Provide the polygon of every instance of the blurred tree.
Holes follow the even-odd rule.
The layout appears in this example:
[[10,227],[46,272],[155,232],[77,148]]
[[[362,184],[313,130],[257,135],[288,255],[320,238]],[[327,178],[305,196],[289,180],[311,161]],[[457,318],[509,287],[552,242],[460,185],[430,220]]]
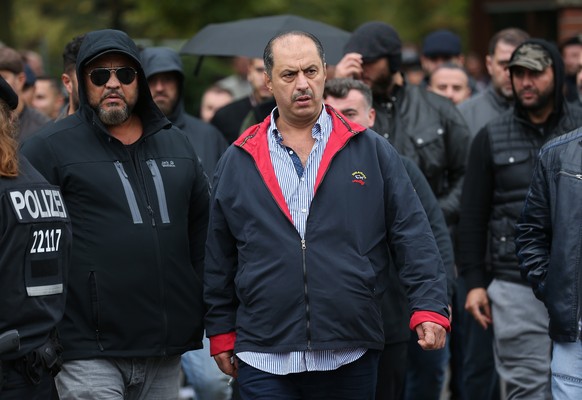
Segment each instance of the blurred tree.
[[[470,0],[357,0],[320,0],[316,2],[309,0],[211,0],[186,1],[180,0],[29,0],[0,0],[0,41],[17,49],[29,49],[37,51],[43,56],[47,73],[59,76],[61,72],[61,53],[66,43],[74,36],[91,30],[107,28],[123,29],[138,42],[147,45],[166,44],[171,39],[172,46],[178,49],[180,45],[208,23],[222,22],[244,18],[281,14],[294,14],[328,23],[350,31],[362,23],[371,20],[381,20],[392,24],[398,31],[404,41],[419,44],[425,34],[434,29],[445,27],[459,33],[465,43],[467,39],[467,17]],[[196,87],[205,87],[217,77],[228,73],[228,64],[221,60],[213,60],[205,59],[199,75],[195,77]],[[187,79],[194,78],[191,74],[195,61],[188,60]]]

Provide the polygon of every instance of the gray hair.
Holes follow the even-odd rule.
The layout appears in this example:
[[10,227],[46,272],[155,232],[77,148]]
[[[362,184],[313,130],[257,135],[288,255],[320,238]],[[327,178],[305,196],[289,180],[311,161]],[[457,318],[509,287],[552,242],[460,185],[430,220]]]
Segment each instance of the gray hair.
[[499,31],[490,39],[488,47],[488,54],[493,56],[498,43],[502,42],[510,45],[516,47],[518,46],[530,38],[530,35],[525,31],[521,29],[511,27]]

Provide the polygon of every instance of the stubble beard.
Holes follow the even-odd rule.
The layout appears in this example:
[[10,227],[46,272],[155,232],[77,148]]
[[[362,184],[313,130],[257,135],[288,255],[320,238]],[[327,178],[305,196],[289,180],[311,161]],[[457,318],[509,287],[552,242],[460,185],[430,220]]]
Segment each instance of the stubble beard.
[[370,87],[372,91],[373,97],[375,101],[387,101],[390,95],[389,91],[392,85],[392,76],[389,72],[385,75],[379,77],[371,83]]
[[[538,99],[534,102],[530,104],[525,104],[520,101],[522,108],[526,110],[531,112],[535,112],[543,109],[551,103],[554,94],[552,89],[552,91],[541,93],[538,92]],[[517,96],[520,97],[522,96]]]

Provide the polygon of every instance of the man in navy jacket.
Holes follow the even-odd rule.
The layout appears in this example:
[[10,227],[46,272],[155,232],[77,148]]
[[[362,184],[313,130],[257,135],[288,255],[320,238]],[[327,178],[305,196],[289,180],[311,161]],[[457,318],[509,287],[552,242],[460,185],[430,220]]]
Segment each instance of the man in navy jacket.
[[323,49],[318,39],[306,32],[287,32],[272,38],[265,50],[265,81],[277,101],[277,108],[261,123],[251,127],[226,151],[217,168],[213,186],[205,268],[206,329],[211,341],[211,352],[223,372],[238,378],[242,399],[259,399],[276,394],[282,398],[328,399],[333,398],[374,399],[379,351],[385,347],[380,302],[386,286],[391,252],[407,291],[411,316],[410,325],[419,335],[419,344],[426,349],[443,348],[449,327],[445,271],[429,223],[398,154],[386,140],[360,125],[349,122],[332,108],[323,106],[325,67]]

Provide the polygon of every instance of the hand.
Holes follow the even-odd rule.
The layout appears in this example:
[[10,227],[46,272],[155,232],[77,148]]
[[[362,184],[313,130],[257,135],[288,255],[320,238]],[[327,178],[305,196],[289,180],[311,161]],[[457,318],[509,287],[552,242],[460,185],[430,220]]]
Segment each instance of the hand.
[[214,359],[218,366],[220,370],[224,373],[233,377],[233,378],[237,378],[238,363],[235,357],[233,357],[233,350],[224,352],[214,355]]
[[470,290],[467,294],[465,306],[465,310],[471,313],[475,320],[484,328],[482,329],[487,329],[488,325],[492,324],[492,319],[489,301],[486,290],[483,288],[475,288]]
[[344,56],[335,67],[334,78],[348,78],[361,79],[363,71],[362,65],[363,63],[362,56],[358,53],[348,53],[344,55]]
[[438,324],[431,322],[423,322],[415,327],[419,339],[418,343],[423,350],[436,350],[441,349],[445,346],[446,340],[446,332],[445,328]]

